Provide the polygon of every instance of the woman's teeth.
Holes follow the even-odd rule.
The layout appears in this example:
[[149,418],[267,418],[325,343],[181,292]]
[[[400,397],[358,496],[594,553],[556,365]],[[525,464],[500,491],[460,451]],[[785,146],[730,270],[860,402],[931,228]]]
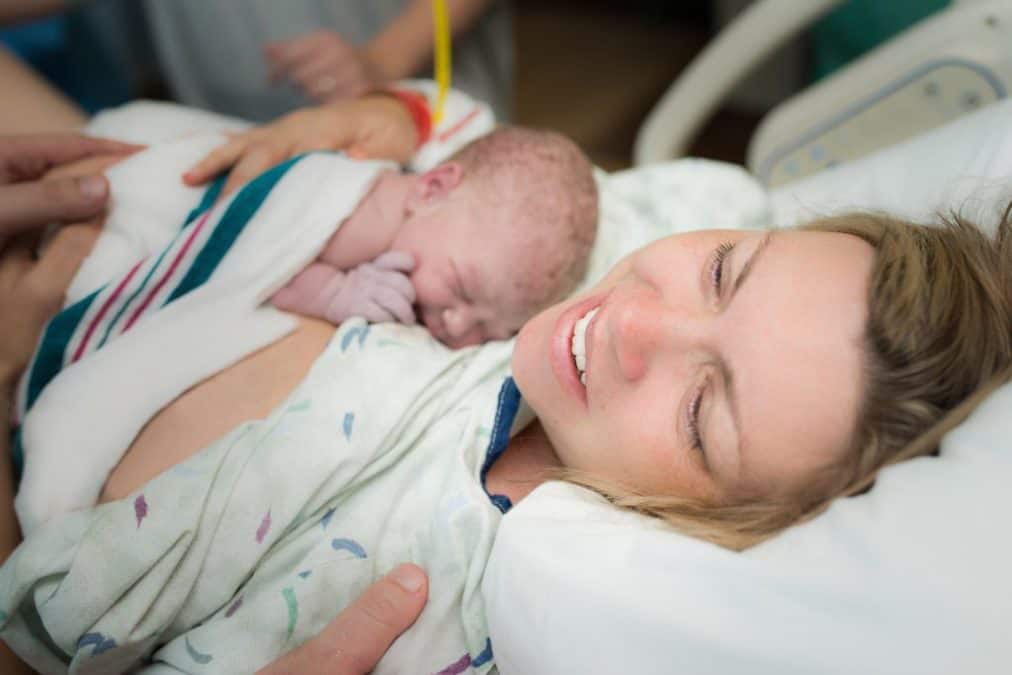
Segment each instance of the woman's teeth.
[[586,387],[586,334],[587,326],[599,310],[599,307],[591,310],[575,323],[571,344],[571,350],[581,382]]

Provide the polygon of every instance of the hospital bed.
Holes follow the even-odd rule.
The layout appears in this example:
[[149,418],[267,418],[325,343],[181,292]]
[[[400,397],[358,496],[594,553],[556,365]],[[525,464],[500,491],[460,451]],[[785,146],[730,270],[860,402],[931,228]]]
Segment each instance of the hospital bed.
[[[774,187],[848,161],[929,130],[1006,97],[1012,86],[1012,5],[1007,0],[955,0],[949,8],[926,19],[856,63],[777,107],[765,118],[750,143],[747,166],[764,184]],[[635,164],[642,165],[680,156],[711,113],[744,78],[773,51],[843,0],[762,0],[749,6],[735,21],[719,34],[666,92],[649,115],[636,138]]]
[[[993,393],[969,420],[945,437],[939,457],[924,457],[885,470],[869,493],[835,503],[824,515],[741,554],[673,533],[661,524],[613,508],[589,491],[563,484],[542,485],[504,518],[484,583],[492,638],[502,675],[729,673],[793,675],[816,673],[1012,673],[1012,546],[1004,523],[1012,509],[1012,383]],[[918,220],[953,207],[987,223],[1012,195],[1012,102],[1005,99],[1012,82],[1012,2],[963,2],[918,26],[834,77],[782,105],[760,126],[749,151],[749,169],[774,187],[769,204],[771,221],[782,226],[855,207],[880,209]],[[667,94],[639,134],[636,161],[645,165],[680,154],[704,118],[747,67],[731,61],[733,40],[739,38],[765,53],[776,43],[756,31],[778,18],[783,35],[800,29],[834,2],[773,0],[757,3]],[[666,170],[661,164],[619,174],[625,180]]]

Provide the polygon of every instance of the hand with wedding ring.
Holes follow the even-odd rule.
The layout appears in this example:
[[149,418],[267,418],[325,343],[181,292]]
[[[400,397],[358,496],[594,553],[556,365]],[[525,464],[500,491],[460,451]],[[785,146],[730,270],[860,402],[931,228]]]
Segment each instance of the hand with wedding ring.
[[293,82],[310,98],[318,102],[327,102],[356,97],[385,83],[385,79],[363,50],[357,49],[332,30],[320,29],[286,40],[268,44],[264,49],[269,68],[269,79],[275,83],[285,80]]

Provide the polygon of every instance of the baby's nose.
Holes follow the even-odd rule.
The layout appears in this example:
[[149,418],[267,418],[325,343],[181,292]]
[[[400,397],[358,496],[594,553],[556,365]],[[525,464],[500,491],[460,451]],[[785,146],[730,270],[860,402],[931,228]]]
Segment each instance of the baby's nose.
[[445,326],[447,337],[446,344],[454,348],[479,344],[483,341],[479,323],[473,313],[464,307],[454,307],[444,310],[442,318]]

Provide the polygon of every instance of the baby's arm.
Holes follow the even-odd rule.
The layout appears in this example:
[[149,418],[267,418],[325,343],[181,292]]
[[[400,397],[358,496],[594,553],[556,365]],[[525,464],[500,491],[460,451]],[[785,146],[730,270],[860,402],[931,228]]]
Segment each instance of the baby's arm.
[[362,264],[344,273],[319,259],[300,272],[284,287],[272,297],[272,303],[280,309],[324,319],[336,325],[353,316],[361,316],[371,322],[398,321],[411,324],[416,321],[412,306],[415,299],[414,289],[407,275],[415,266],[410,254],[399,251],[388,251],[371,262]]

